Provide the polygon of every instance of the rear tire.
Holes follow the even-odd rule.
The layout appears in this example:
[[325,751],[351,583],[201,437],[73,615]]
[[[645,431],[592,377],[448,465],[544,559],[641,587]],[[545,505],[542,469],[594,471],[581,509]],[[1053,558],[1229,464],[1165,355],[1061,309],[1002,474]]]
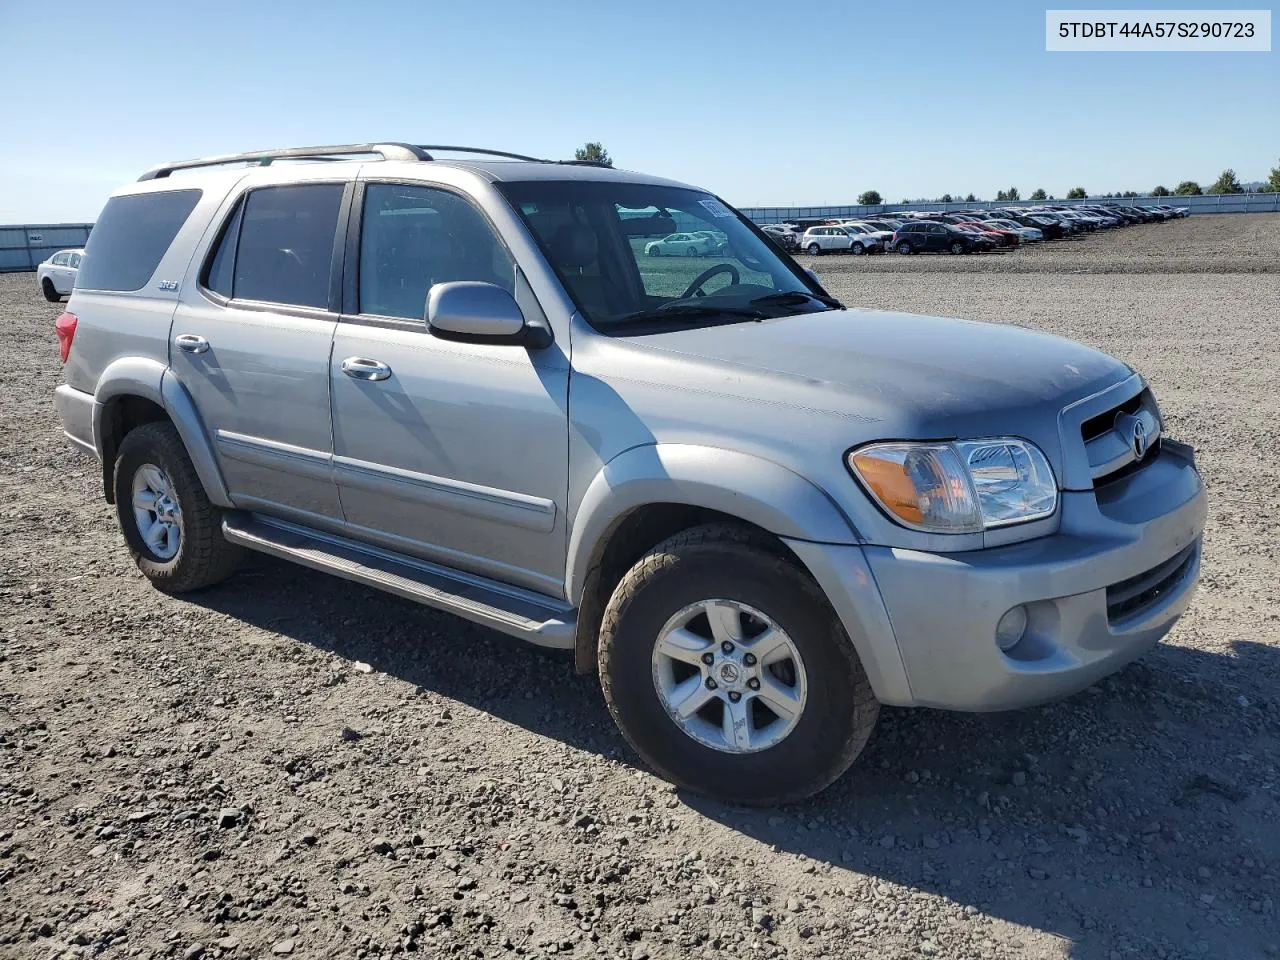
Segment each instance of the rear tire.
[[895,248],[897,253],[901,255],[910,255],[913,251],[910,243],[906,241],[900,241]]
[[[802,799],[824,789],[848,769],[868,741],[880,708],[849,638],[817,585],[770,542],[738,524],[711,524],[676,534],[650,551],[621,580],[606,607],[601,625],[598,664],[605,700],[622,733],[641,758],[665,779],[694,792],[748,805],[770,805]],[[707,616],[697,613],[706,604],[731,610],[730,623],[740,627],[736,649],[725,650]],[[689,657],[666,658],[664,637],[699,644]],[[680,718],[670,703],[691,703],[684,697],[695,693],[706,701]],[[789,720],[769,705],[783,702],[795,707]],[[725,667],[734,656],[742,673]],[[761,651],[758,661],[746,659],[753,648]],[[673,666],[683,671],[673,682]],[[705,681],[720,676],[719,686]],[[779,691],[794,699],[779,699]]]
[[46,277],[43,280],[41,285],[43,294],[47,301],[56,303],[62,301],[62,295],[58,293],[55,287],[50,279]]
[[[152,422],[131,430],[120,444],[114,470],[115,505],[123,534],[140,570],[158,589],[170,593],[182,593],[214,585],[234,573],[241,556],[240,548],[228,542],[221,533],[222,511],[210,503],[177,431],[169,422]],[[178,532],[158,533],[149,543],[143,531],[151,532],[165,517],[174,518],[167,524]],[[158,487],[166,488],[163,497],[151,497]]]

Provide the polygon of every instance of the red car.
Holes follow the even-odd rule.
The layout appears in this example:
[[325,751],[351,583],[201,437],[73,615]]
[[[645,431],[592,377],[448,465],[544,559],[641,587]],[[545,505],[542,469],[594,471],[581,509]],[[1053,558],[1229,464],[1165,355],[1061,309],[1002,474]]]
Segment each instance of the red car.
[[1010,231],[982,224],[972,223],[961,223],[955,225],[957,229],[984,236],[996,246],[1005,247],[1016,247],[1022,242],[1019,235]]

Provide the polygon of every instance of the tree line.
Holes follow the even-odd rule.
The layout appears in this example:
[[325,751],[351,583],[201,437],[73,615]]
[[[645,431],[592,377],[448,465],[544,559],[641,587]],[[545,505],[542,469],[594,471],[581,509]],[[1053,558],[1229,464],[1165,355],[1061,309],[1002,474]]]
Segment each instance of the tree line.
[[[1206,188],[1196,181],[1184,180],[1171,190],[1165,185],[1157,185],[1146,193],[1130,190],[1115,193],[1097,194],[1091,193],[1083,186],[1074,186],[1065,193],[1065,200],[1080,200],[1092,197],[1106,199],[1148,196],[1158,197],[1243,194],[1247,192],[1268,193],[1280,193],[1280,165],[1270,170],[1269,177],[1262,186],[1253,191],[1245,190],[1233,168],[1225,169],[1217,180]],[[1023,199],[1017,187],[1010,187],[1006,190],[998,190],[994,199],[998,202],[1019,202]],[[963,197],[946,193],[930,201],[926,197],[922,202],[981,202],[971,193]],[[1037,188],[1026,199],[1033,202],[1049,201],[1057,199],[1042,188]],[[879,192],[872,190],[863,193],[858,200],[859,204],[881,204]],[[901,203],[919,202],[904,198]]]
[[[1196,181],[1184,180],[1171,191],[1165,185],[1157,185],[1146,195],[1158,197],[1241,194],[1246,192],[1233,169],[1227,167],[1213,184],[1204,190]],[[575,150],[575,160],[593,162],[612,167],[614,162],[600,142],[588,142]],[[1087,199],[1091,196],[1102,198],[1131,198],[1145,195],[1130,189],[1119,193],[1091,194],[1082,185],[1069,188],[1065,196],[1069,200]],[[1280,165],[1270,170],[1269,178],[1257,193],[1280,193]],[[882,205],[885,201],[877,190],[866,190],[858,196],[858,205]],[[995,200],[999,202],[1018,202],[1022,199],[1017,186],[997,191]],[[936,198],[936,202],[980,202],[972,192],[959,199],[948,193]],[[1056,199],[1042,188],[1038,188],[1028,196],[1027,201],[1038,202]],[[914,202],[904,197],[903,203]]]

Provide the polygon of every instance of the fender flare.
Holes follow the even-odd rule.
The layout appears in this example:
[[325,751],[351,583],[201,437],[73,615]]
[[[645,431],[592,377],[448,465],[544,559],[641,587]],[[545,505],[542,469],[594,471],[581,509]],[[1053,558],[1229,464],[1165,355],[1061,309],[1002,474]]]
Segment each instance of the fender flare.
[[704,507],[744,520],[783,538],[820,542],[853,544],[861,542],[849,518],[825,492],[802,476],[773,461],[740,452],[698,445],[657,443],[633,447],[614,457],[597,472],[577,505],[571,527],[566,570],[566,596],[575,606],[581,603],[588,574],[599,557],[603,541],[619,520],[638,507],[661,503]]
[[212,445],[190,394],[175,374],[165,364],[150,358],[127,357],[114,360],[103,371],[94,394],[94,440],[103,461],[104,484],[113,466],[106,454],[106,418],[110,402],[117,397],[136,396],[150,401],[165,410],[183,442],[209,499],[214,505],[225,508],[234,508],[219,468]]

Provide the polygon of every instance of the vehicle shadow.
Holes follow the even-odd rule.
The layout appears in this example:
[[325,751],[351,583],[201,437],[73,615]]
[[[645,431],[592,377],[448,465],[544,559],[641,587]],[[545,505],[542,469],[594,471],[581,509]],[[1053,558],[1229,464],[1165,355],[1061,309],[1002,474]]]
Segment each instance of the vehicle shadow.
[[[884,709],[873,740],[848,774],[815,799],[780,809],[748,809],[688,795],[680,798],[700,815],[813,865],[813,887],[853,886],[870,877],[872,899],[883,883],[934,893],[961,907],[1053,935],[1071,957],[1153,956],[1264,957],[1280,937],[1280,826],[1275,815],[1280,733],[1280,699],[1266,692],[1265,680],[1280,674],[1280,651],[1268,644],[1240,640],[1228,657],[1167,644],[1097,687],[1054,705],[1005,714],[965,715],[937,711]],[[594,678],[573,676],[570,654],[544,651],[404,600],[267,557],[254,556],[231,584],[185,597],[193,603],[351,660],[581,750],[640,766],[612,724]],[[804,913],[783,922],[803,924]]]

